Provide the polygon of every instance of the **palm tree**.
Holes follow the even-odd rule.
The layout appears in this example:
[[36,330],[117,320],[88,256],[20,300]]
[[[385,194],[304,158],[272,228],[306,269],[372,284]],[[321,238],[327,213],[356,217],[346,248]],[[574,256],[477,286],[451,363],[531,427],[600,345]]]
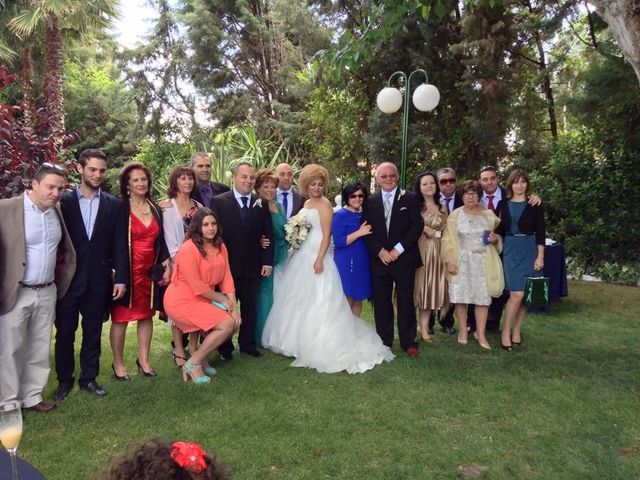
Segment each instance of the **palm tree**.
[[[44,39],[45,72],[43,86],[43,94],[45,114],[45,129],[54,139],[58,151],[62,146],[62,138],[65,128],[62,68],[64,47],[63,29],[81,34],[92,29],[108,27],[117,16],[118,0],[18,0],[10,3],[18,6],[19,11],[8,23],[9,29],[20,41],[27,54],[29,44],[36,38]],[[22,60],[28,64],[30,57],[23,54]],[[6,0],[0,0],[3,7]],[[32,97],[25,96],[25,101]]]

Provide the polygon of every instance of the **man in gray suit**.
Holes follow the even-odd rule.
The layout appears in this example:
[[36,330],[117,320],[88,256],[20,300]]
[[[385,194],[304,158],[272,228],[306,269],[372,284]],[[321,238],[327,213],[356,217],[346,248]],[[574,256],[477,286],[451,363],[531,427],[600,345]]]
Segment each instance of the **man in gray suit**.
[[3,260],[0,271],[0,408],[9,405],[20,406],[24,409],[39,412],[49,412],[57,406],[42,399],[42,392],[47,382],[50,369],[49,362],[49,352],[52,328],[54,321],[56,300],[65,294],[74,275],[76,262],[75,252],[58,205],[66,182],[64,171],[60,166],[44,162],[36,171],[32,183],[32,189],[17,197],[0,200],[0,256]]

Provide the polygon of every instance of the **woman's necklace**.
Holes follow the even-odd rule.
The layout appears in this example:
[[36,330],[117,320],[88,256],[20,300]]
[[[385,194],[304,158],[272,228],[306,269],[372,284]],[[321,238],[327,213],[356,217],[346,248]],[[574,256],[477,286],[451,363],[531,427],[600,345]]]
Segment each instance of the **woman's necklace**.
[[145,201],[141,204],[134,202],[131,198],[130,201],[130,206],[132,211],[137,214],[142,215],[146,215],[150,214],[150,208],[149,204]]

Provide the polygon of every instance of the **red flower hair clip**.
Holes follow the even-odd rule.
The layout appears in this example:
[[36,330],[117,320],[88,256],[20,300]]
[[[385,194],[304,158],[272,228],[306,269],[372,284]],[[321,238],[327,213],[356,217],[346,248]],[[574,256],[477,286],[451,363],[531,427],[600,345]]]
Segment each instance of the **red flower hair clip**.
[[178,441],[173,443],[172,447],[171,456],[179,466],[186,470],[190,471],[197,474],[201,473],[207,466],[205,458],[206,454],[202,449],[199,444]]

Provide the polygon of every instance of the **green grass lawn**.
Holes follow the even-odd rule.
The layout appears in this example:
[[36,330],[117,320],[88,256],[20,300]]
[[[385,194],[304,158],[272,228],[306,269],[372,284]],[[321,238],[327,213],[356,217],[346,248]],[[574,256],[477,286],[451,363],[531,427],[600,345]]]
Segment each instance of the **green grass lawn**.
[[[107,329],[103,335],[102,373],[99,379],[110,395],[97,399],[76,388],[52,415],[26,413],[20,456],[37,466],[49,480],[93,478],[97,469],[132,443],[152,438],[194,440],[222,460],[234,479],[424,479],[431,478],[536,479],[640,479],[640,359],[638,346],[640,307],[640,288],[571,282],[570,296],[554,306],[552,315],[530,315],[525,321],[523,346],[512,354],[499,349],[499,337],[490,337],[494,349],[487,353],[475,343],[459,346],[455,337],[437,333],[433,345],[420,344],[421,356],[413,360],[394,347],[398,358],[363,375],[319,374],[313,370],[288,367],[291,360],[268,352],[260,360],[237,354],[231,363],[213,362],[220,373],[210,385],[184,384],[171,359],[168,326],[157,321],[153,346],[153,365],[160,376],[150,379],[134,374],[131,382],[115,382],[110,372],[111,359]],[[135,329],[128,334],[127,361],[131,374],[135,373]],[[54,371],[44,396],[50,399],[56,384]]]

